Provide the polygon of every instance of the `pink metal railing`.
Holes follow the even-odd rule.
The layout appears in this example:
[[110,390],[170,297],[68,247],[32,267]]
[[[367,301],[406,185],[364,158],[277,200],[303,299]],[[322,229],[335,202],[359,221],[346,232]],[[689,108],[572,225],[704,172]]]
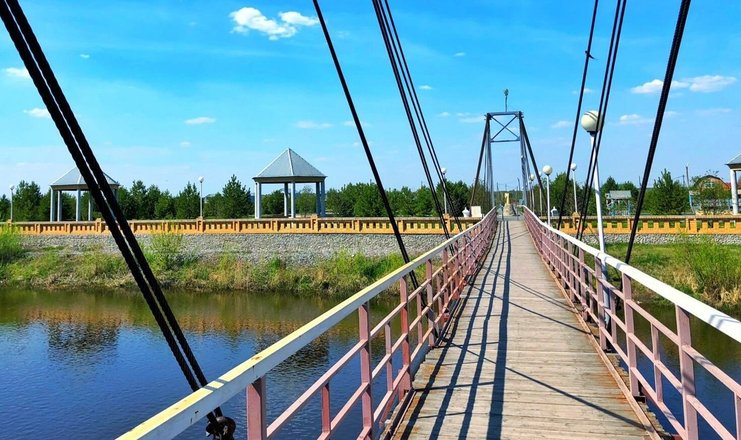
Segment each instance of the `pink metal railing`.
[[[698,414],[702,417],[721,439],[741,440],[741,385],[700,353],[692,344],[690,317],[694,317],[741,343],[741,322],[700,302],[662,282],[543,223],[531,211],[526,210],[525,218],[528,229],[539,252],[573,302],[581,307],[583,319],[596,323],[599,331],[599,344],[602,349],[613,348],[628,367],[629,384],[632,395],[636,397],[644,395],[651,399],[682,438],[692,440],[698,440]],[[727,388],[734,397],[736,435],[732,434],[716,417],[697,396],[695,386],[695,371],[697,364]],[[634,301],[632,285],[635,281],[674,304],[677,331],[674,332]],[[679,378],[674,374],[661,358],[659,348],[661,335],[676,346],[679,356]],[[674,414],[664,400],[663,379],[667,380],[681,396],[682,408],[681,414]],[[635,332],[636,316],[645,319],[650,325],[651,343],[644,342]],[[622,289],[603,278],[603,264],[612,267],[621,275]],[[639,352],[651,363],[653,375],[650,382],[637,367]],[[586,253],[594,256],[594,268],[585,262]],[[607,292],[609,306],[605,307],[603,291]],[[624,337],[618,338],[618,329]]]
[[[411,397],[410,389],[417,365],[430,348],[436,345],[435,329],[444,330],[457,304],[460,294],[482,263],[491,243],[497,224],[496,212],[492,211],[482,221],[378,281],[223,375],[219,378],[125,434],[120,438],[167,438],[175,436],[246,387],[247,391],[247,430],[249,439],[266,439],[274,437],[314,396],[321,397],[321,438],[329,438],[355,405],[360,403],[362,411],[362,428],[357,438],[372,439],[384,426],[394,408]],[[342,320],[356,311],[359,319],[358,341],[293,403],[271,422],[266,415],[266,397],[270,392],[265,377],[268,372],[325,333]],[[334,415],[330,409],[332,393],[331,381],[356,356],[360,361],[360,384]],[[399,302],[390,313],[372,326],[368,303],[396,283],[399,285]],[[386,373],[385,394],[375,403],[371,392],[375,380]],[[371,354],[371,343],[383,337],[384,355],[374,364]],[[424,266],[424,278],[414,290],[410,289],[410,272]],[[400,330],[396,339],[392,337],[392,322]],[[401,365],[393,366],[400,359]]]

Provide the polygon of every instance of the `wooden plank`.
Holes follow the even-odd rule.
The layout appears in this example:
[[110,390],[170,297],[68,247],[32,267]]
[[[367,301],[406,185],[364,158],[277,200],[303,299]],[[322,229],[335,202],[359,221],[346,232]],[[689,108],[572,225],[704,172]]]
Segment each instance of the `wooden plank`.
[[442,345],[429,353],[414,381],[415,395],[395,434],[395,438],[549,438],[556,439],[593,438],[642,439],[648,435],[633,409],[587,338],[592,337],[578,324],[575,314],[561,294],[533,246],[522,222],[501,223],[494,245],[472,287],[462,299],[459,315]]

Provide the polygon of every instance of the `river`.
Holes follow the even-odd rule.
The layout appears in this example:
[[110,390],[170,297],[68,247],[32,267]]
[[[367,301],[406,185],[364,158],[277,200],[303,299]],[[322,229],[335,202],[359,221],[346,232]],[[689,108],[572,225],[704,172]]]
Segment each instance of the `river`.
[[[54,292],[0,289],[0,420],[4,421],[0,438],[61,438],[92,439],[111,438],[121,434],[189,393],[189,389],[139,293],[88,293]],[[263,349],[331,307],[339,301],[281,295],[211,294],[175,292],[169,295],[172,307],[208,378],[212,379]],[[358,319],[353,315],[268,375],[268,416],[271,421],[356,341]],[[699,349],[737,380],[741,380],[741,348],[737,344],[721,343],[718,335],[696,325],[692,336],[700,345]],[[279,438],[315,438],[320,430],[319,401],[315,399],[280,433]],[[733,425],[733,406],[725,403],[724,395],[712,381],[700,377],[698,384],[701,394]],[[352,361],[332,383],[333,399],[346,399],[358,383],[358,364]],[[237,437],[244,438],[245,394],[240,393],[223,407],[224,412],[235,419],[239,425]],[[358,427],[359,409],[356,405],[355,412],[341,428],[336,438],[352,438]],[[390,302],[372,303],[371,311],[376,321],[392,309]],[[179,438],[202,439],[204,423],[198,423]],[[662,349],[669,365],[676,357],[676,349]],[[669,321],[674,311],[658,309],[655,313]],[[335,413],[341,404],[335,400],[332,407]]]

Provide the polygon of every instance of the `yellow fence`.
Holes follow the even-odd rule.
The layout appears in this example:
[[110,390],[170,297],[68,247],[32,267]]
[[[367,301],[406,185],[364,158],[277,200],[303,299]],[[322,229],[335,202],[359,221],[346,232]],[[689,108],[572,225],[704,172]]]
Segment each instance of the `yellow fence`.
[[[168,232],[175,232],[185,234],[313,234],[394,234],[390,222],[384,218],[325,218],[309,217],[292,219],[231,219],[159,220],[134,220],[129,222],[134,234],[146,234]],[[23,235],[99,235],[108,233],[108,227],[101,219],[89,222],[16,222],[11,224]],[[443,234],[442,226],[437,218],[397,218],[397,225],[402,234]],[[477,223],[481,219],[475,218],[460,218],[461,226],[465,230]],[[460,232],[454,219],[447,217],[446,221],[448,229],[452,233]]]
[[[643,216],[639,221],[638,234],[719,234],[736,234],[741,235],[741,216],[722,215],[720,216]],[[605,234],[630,234],[633,223],[633,217],[624,217],[604,217],[603,224]],[[579,218],[564,218],[561,230],[571,235],[575,234]],[[596,233],[597,221],[596,217],[587,217],[585,233]]]

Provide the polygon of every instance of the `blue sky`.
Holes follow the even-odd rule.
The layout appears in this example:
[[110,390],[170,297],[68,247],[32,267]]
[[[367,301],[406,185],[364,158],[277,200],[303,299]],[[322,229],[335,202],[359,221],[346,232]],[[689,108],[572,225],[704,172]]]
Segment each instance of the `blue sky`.
[[[310,1],[194,2],[190,1],[64,2],[40,0],[22,3],[75,112],[106,171],[126,185],[136,178],[176,191],[203,174],[205,193],[218,191],[232,173],[246,183],[286,147],[291,147],[328,175],[329,188],[372,178],[356,133]],[[451,179],[473,180],[485,111],[503,111],[502,89],[510,88],[509,110],[523,110],[537,160],[559,172],[565,170],[593,2],[453,2],[391,1],[391,5],[439,156]],[[666,168],[679,177],[688,163],[692,175],[716,170],[728,181],[727,161],[740,152],[741,58],[741,2],[693,2],[652,175]],[[601,175],[636,181],[643,171],[662,79],[676,19],[678,2],[629,2],[600,159]],[[386,186],[419,186],[423,177],[370,2],[325,0],[322,7]],[[73,164],[4,29],[0,35],[0,194],[22,179],[38,181],[44,188]],[[597,108],[614,4],[602,1],[588,85],[585,108]],[[498,182],[513,187],[518,176],[518,145],[497,145],[494,168]],[[577,178],[583,179],[588,155],[588,137],[580,130],[576,149]]]

